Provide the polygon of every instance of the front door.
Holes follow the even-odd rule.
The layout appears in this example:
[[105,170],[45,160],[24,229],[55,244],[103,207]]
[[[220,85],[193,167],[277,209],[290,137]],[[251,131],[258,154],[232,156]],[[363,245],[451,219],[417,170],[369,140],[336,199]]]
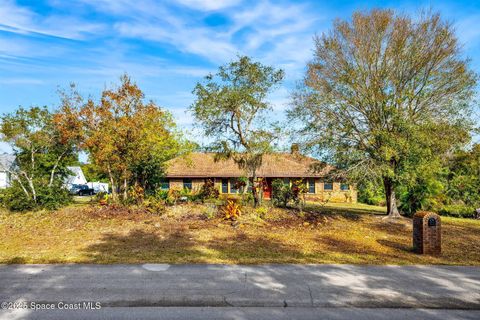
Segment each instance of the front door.
[[272,180],[266,177],[263,186],[263,198],[266,199],[271,199],[272,193]]

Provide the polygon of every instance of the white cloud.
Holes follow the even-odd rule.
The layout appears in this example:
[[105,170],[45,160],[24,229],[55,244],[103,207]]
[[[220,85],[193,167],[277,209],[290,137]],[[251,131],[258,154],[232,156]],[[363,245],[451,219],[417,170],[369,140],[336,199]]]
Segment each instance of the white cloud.
[[0,30],[22,34],[28,34],[33,33],[69,39],[83,39],[85,34],[98,32],[103,28],[101,25],[87,22],[71,16],[50,16],[44,17],[37,14],[24,7],[17,6],[13,0],[3,0],[0,4],[0,16],[2,19],[0,22]]
[[201,56],[215,62],[228,60],[236,54],[238,50],[223,33],[212,33],[208,28],[202,27],[192,27],[186,26],[183,22],[176,25],[170,25],[160,22],[148,24],[140,22],[136,23],[120,23],[115,26],[118,32],[124,36],[135,38],[140,38],[153,41],[169,43],[174,46],[180,51]]
[[241,1],[239,0],[177,0],[176,2],[188,7],[198,10],[205,11],[221,10],[236,5]]
[[[140,0],[140,8],[150,8],[150,14],[142,10],[143,17],[129,20],[122,19],[113,26],[121,36],[169,44],[183,52],[200,56],[218,64],[224,63],[232,59],[238,54],[246,54],[273,64],[278,64],[287,69],[294,65],[302,69],[307,59],[311,55],[312,33],[311,29],[318,18],[309,13],[308,7],[296,4],[279,4],[264,0],[254,5],[229,11],[228,7],[235,2],[215,2],[218,7],[220,3],[228,9],[223,13],[228,16],[231,23],[225,25],[221,31],[212,29],[203,24],[201,17],[185,18],[172,12],[168,12],[158,15],[160,8],[144,0]],[[238,39],[238,34],[244,32],[242,38]],[[101,3],[112,2],[107,0],[102,0]],[[190,1],[197,4],[203,1]],[[270,48],[265,51],[265,44]],[[210,2],[206,1],[207,8]]]

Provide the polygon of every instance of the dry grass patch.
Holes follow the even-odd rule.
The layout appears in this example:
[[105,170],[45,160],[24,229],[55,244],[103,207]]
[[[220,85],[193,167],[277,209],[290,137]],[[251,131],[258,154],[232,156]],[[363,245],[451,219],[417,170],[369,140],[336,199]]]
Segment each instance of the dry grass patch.
[[39,212],[23,214],[0,212],[0,233],[2,237],[0,244],[0,263],[155,263],[315,263],[402,264],[447,264],[480,265],[480,221],[443,217],[443,255],[439,257],[422,256],[411,252],[411,220],[403,219],[395,223],[389,223],[382,219],[383,208],[364,205],[311,205],[301,214],[294,210],[270,208],[261,220],[257,210],[247,209],[237,222],[233,223],[219,218],[208,219],[208,207],[198,204],[172,206],[161,216],[140,210],[106,209],[86,205],[66,208],[55,212]]

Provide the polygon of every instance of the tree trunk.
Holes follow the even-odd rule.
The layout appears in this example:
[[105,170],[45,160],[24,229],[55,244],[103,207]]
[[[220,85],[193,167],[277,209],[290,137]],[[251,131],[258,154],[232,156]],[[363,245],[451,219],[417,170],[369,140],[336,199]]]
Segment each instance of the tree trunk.
[[15,173],[11,171],[7,171],[13,179],[14,180],[18,182],[21,188],[25,194],[28,198],[31,198],[31,196],[22,182],[20,177]]
[[260,203],[259,196],[258,184],[255,170],[254,169],[252,176],[252,191],[254,203],[254,208],[256,208],[258,207]]
[[35,187],[33,183],[33,179],[27,177],[27,181],[29,185],[32,195],[32,196],[34,203],[37,203],[37,197]]
[[55,173],[56,170],[61,160],[65,153],[64,151],[57,159],[51,172],[50,179],[48,186],[49,187],[51,187],[53,184]]
[[396,202],[396,198],[394,188],[394,186],[391,178],[384,177],[384,185],[386,198],[387,210],[387,216],[390,218],[400,218],[401,216],[398,210]]
[[112,174],[110,167],[110,165],[107,166],[108,170],[109,179],[111,184],[111,188],[112,198],[115,203],[118,199],[116,186],[115,181]]
[[128,197],[128,190],[127,179],[128,178],[124,177],[123,188],[123,199],[126,201]]

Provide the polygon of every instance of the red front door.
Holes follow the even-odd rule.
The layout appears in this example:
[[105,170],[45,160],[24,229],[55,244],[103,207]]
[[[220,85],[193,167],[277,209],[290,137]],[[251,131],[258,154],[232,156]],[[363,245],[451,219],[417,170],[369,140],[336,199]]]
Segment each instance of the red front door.
[[266,178],[263,185],[263,198],[266,199],[271,199],[272,193],[272,180],[268,178]]

